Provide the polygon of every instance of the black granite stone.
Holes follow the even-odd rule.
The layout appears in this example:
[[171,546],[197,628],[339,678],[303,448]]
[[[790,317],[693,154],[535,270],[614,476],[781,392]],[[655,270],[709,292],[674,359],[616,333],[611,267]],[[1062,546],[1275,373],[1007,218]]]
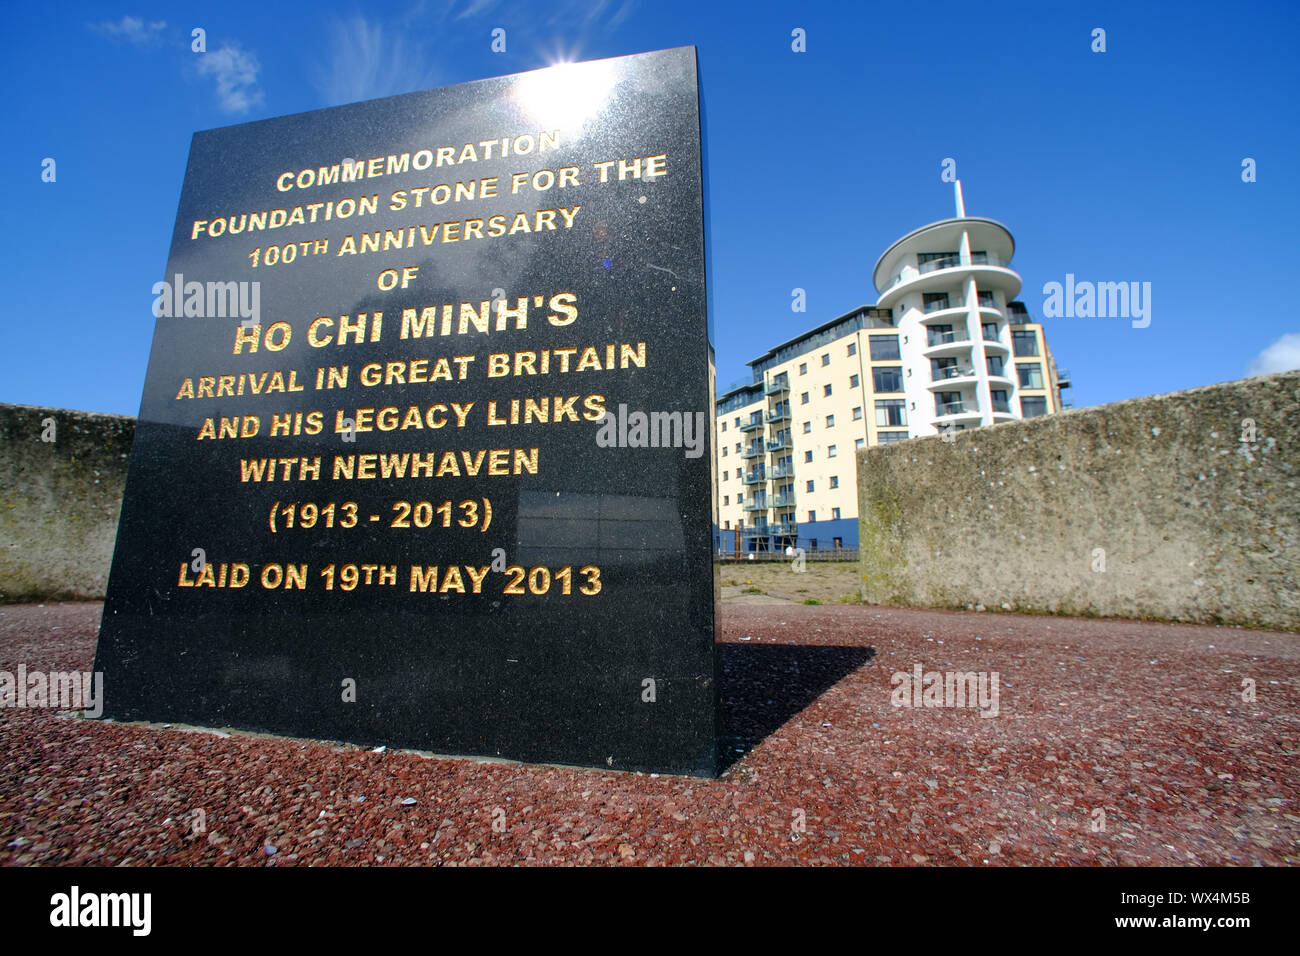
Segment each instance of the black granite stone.
[[[712,424],[697,63],[690,47],[509,76],[203,132],[194,135],[165,277],[171,283],[258,282],[258,316],[221,315],[204,293],[202,315],[158,314],[95,661],[105,676],[105,716],[242,728],[299,736],[544,762],[708,775],[716,772],[715,586],[711,562]],[[636,412],[679,413],[703,434],[673,432],[681,447],[637,447]],[[526,326],[498,313],[493,297],[528,301]],[[366,313],[364,340],[337,344],[343,315],[353,323]],[[317,388],[318,369],[348,367],[347,387]],[[321,184],[345,158],[361,164],[362,178]],[[349,199],[375,196],[375,211],[340,218]],[[507,354],[510,374],[492,375],[492,354]],[[435,374],[441,357],[452,379],[410,382]],[[522,419],[542,407],[559,422]],[[414,333],[429,306],[427,336]]]

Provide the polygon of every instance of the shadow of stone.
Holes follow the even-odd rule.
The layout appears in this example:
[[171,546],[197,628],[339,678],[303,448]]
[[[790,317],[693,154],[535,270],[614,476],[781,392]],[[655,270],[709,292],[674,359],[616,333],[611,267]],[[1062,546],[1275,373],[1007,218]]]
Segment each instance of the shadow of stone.
[[726,644],[716,646],[720,663],[721,707],[719,717],[718,774],[723,774],[764,739],[804,709],[825,691],[848,674],[870,661],[877,654],[873,647]]

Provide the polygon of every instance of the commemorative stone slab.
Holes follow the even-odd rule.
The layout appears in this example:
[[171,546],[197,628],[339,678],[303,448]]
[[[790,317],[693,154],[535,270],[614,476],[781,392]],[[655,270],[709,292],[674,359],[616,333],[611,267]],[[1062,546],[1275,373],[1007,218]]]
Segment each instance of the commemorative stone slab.
[[697,60],[692,47],[551,68],[197,133],[193,138],[165,277],[153,289],[155,328],[97,649],[106,718],[187,723],[529,761],[708,775],[716,773],[715,591],[711,559],[711,399]]

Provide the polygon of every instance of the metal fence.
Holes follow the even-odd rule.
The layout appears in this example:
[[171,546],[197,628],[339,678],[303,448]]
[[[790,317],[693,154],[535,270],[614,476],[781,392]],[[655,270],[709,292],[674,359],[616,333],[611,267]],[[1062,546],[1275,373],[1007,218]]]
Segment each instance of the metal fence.
[[[728,552],[715,554],[714,559],[716,563],[730,564],[765,561],[770,562],[788,562],[794,559],[795,555],[788,555],[781,551],[769,551],[767,552],[743,552],[739,554]],[[859,549],[825,549],[811,550],[803,549],[803,556],[808,561],[858,561]]]

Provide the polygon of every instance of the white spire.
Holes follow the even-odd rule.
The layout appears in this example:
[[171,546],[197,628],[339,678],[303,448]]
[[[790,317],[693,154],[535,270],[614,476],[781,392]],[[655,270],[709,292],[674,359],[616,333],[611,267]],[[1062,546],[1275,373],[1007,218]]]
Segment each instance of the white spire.
[[965,218],[966,214],[965,212],[963,194],[960,180],[955,180],[954,183],[956,210],[956,214],[957,218]]

